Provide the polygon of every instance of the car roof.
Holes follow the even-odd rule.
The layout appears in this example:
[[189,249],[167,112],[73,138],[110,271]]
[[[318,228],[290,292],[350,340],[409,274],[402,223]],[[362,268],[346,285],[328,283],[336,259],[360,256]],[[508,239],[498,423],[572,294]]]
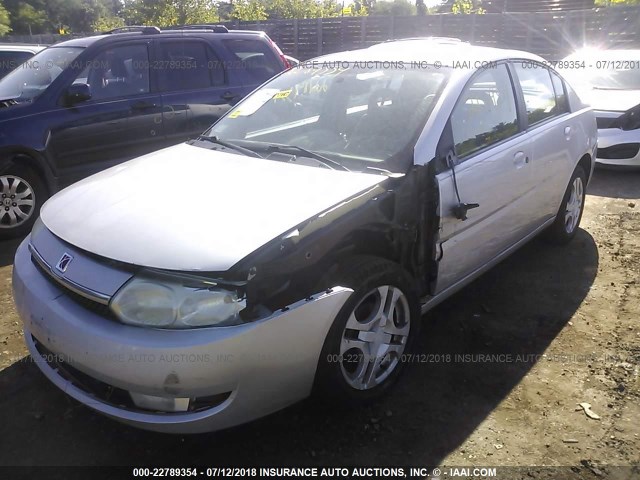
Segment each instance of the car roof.
[[[223,38],[236,39],[241,38],[254,39],[259,36],[266,37],[265,31],[257,31],[229,30],[227,32],[216,32],[205,27],[201,28],[186,28],[182,29],[178,27],[174,29],[158,30],[157,32],[151,33],[140,31],[107,32],[91,36],[71,39],[55,44],[56,47],[86,47],[98,43],[109,43],[127,38],[165,38],[206,37],[213,35]],[[150,31],[154,27],[150,27]]]
[[9,44],[4,44],[0,43],[0,51],[26,51],[36,53],[47,47],[42,45],[28,44],[17,44],[13,43]]
[[476,62],[494,62],[507,59],[524,59],[538,61],[545,61],[539,56],[528,52],[475,45],[452,38],[434,37],[413,38],[390,41],[374,45],[367,48],[337,53],[318,57],[313,61],[380,61],[427,62],[431,64],[438,62],[444,67],[453,66],[453,62],[470,62],[469,69],[473,70],[477,69]]

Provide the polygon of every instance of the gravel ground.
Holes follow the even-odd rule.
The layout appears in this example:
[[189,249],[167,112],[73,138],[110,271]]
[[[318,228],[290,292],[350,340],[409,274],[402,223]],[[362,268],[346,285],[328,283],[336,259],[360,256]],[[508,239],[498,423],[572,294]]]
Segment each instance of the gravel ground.
[[[640,264],[640,173],[597,171],[591,186],[581,230],[569,247],[551,247],[536,239],[426,316],[419,347],[422,357],[406,373],[394,391],[380,403],[359,410],[336,411],[310,400],[263,419],[228,431],[192,436],[174,436],[139,431],[102,417],[71,400],[45,379],[28,357],[11,297],[11,264],[17,241],[0,244],[0,465],[173,465],[178,464],[235,465],[416,465],[569,466],[585,479],[608,473],[613,465],[640,465],[640,326],[639,322]],[[590,419],[578,404],[587,402],[600,419]],[[625,478],[638,478],[640,473],[628,471]]]

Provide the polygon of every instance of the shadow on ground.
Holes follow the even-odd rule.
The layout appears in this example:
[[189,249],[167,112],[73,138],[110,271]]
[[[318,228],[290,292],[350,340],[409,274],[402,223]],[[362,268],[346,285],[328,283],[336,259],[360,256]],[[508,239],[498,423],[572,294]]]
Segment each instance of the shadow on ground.
[[19,245],[22,242],[23,238],[17,238],[19,239],[4,240],[0,240],[0,268],[13,264],[14,257]]
[[597,168],[595,171],[588,188],[589,195],[604,197],[610,197],[624,199],[636,199],[640,198],[640,169],[636,170],[621,170]]
[[44,378],[28,357],[0,373],[0,437],[4,446],[0,450],[0,465],[175,465],[179,464],[234,465],[434,465],[461,444],[527,374],[537,360],[475,362],[458,360],[457,354],[519,355],[535,356],[543,353],[569,320],[589,291],[598,270],[599,257],[594,238],[582,229],[568,247],[550,247],[537,239],[429,314],[419,340],[419,352],[434,354],[413,365],[392,393],[379,403],[354,411],[339,411],[309,400],[253,423],[222,432],[192,436],[173,436],[140,431],[117,423],[96,414],[67,397]]

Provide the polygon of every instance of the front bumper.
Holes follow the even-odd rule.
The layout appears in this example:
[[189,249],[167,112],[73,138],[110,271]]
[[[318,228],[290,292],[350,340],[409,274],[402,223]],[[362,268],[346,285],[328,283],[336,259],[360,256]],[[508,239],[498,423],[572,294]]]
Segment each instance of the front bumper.
[[[103,317],[83,307],[64,292],[64,288],[50,282],[32,262],[27,238],[18,249],[14,264],[13,277],[14,299],[23,324],[26,343],[38,367],[56,385],[78,401],[107,416],[144,429],[175,433],[194,433],[222,429],[249,421],[279,410],[308,396],[311,391],[321,350],[332,322],[353,291],[340,287],[298,302],[263,319],[245,325],[187,330],[164,330],[128,326]],[[218,398],[222,401],[208,408],[176,413],[151,411],[110,401],[90,390],[73,372],[114,390],[140,396],[162,397],[168,399],[189,399]],[[70,372],[62,370],[48,359],[49,354],[70,367]]]

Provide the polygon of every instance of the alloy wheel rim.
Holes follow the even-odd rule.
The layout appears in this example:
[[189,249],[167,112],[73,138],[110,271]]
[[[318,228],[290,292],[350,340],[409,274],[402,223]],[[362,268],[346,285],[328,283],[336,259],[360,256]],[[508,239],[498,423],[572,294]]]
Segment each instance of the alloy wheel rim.
[[35,194],[33,188],[27,181],[20,177],[13,175],[2,175],[0,178],[0,228],[5,229],[15,228],[21,225],[30,219],[34,212],[35,204]]
[[578,224],[584,199],[584,191],[582,179],[580,177],[576,177],[573,182],[570,197],[566,205],[565,220],[565,229],[568,234],[571,234],[576,228]]
[[340,346],[340,366],[345,381],[353,388],[359,390],[369,390],[384,382],[398,366],[406,347],[410,329],[410,312],[409,303],[403,292],[397,287],[387,285],[378,287],[367,293],[351,312],[344,329]]

